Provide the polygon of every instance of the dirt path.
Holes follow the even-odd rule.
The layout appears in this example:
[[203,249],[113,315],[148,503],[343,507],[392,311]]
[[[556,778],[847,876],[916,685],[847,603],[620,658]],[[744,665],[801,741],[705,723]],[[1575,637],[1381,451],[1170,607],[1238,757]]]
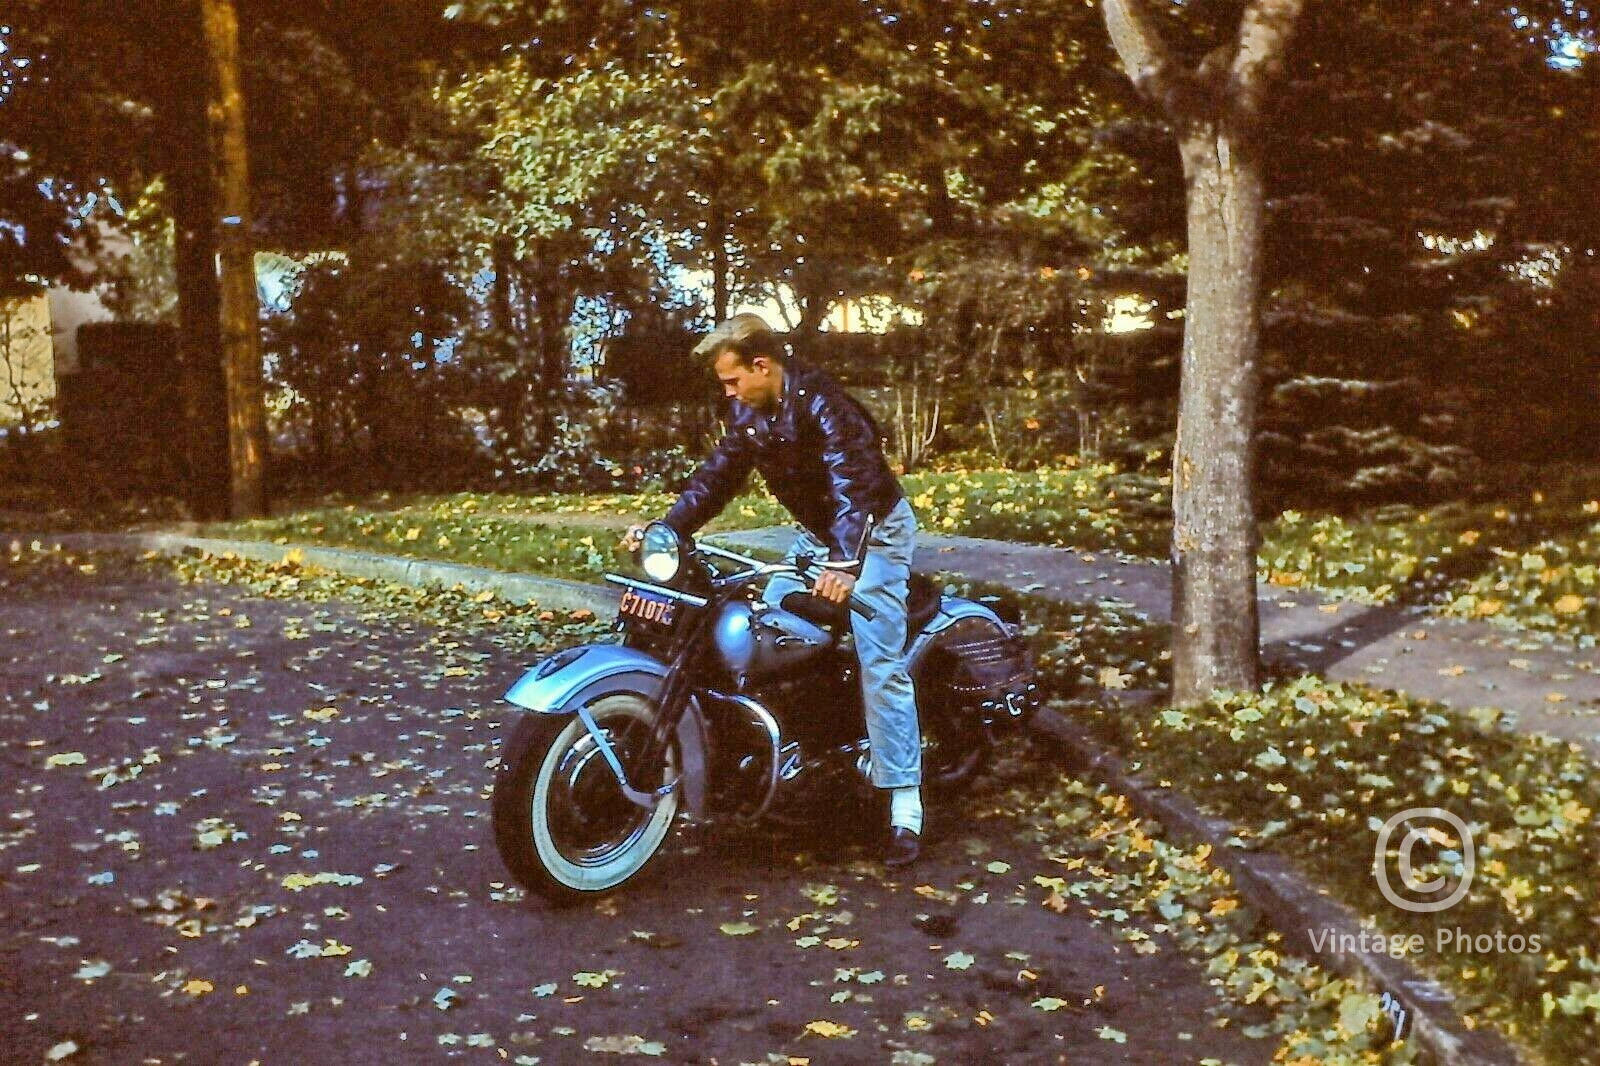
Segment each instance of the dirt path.
[[[34,1063],[71,1041],[71,1062],[588,1062],[631,1051],[669,1062],[1125,1063],[1266,1062],[1268,1043],[1216,1025],[1209,979],[1172,947],[1136,954],[1116,926],[1078,907],[1059,915],[1039,906],[1034,874],[1060,875],[990,793],[933,815],[929,853],[910,881],[889,880],[857,836],[682,831],[648,881],[600,906],[555,912],[509,888],[488,836],[486,793],[506,716],[495,700],[528,659],[473,632],[446,631],[344,605],[256,599],[230,586],[188,586],[141,572],[27,571],[0,563],[0,774],[8,814],[0,830],[0,1044],[5,1062]],[[1052,996],[1074,1005],[1048,1013],[1030,1004]]]
[[[1439,701],[1458,708],[1491,707],[1509,712],[1520,729],[1549,734],[1581,745],[1600,759],[1600,651],[1540,639],[1484,623],[1444,618],[1416,609],[1324,602],[1310,594],[1263,585],[1259,589],[1263,645],[1267,659],[1343,681],[1358,681]],[[1165,563],[1120,559],[1111,555],[953,536],[921,535],[915,567],[931,572],[946,571],[1064,601],[1115,599],[1130,604],[1155,623],[1170,620],[1170,575]],[[793,534],[780,528],[719,535],[728,543],[774,549],[786,548]]]

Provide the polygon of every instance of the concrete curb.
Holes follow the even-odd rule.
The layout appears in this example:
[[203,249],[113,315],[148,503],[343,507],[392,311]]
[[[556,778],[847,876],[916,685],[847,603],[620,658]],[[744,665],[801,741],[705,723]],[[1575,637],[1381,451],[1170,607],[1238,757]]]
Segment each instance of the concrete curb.
[[587,609],[599,612],[615,606],[619,595],[608,586],[511,573],[470,565],[405,558],[352,549],[220,539],[169,533],[90,533],[57,535],[0,534],[0,544],[38,544],[46,548],[87,551],[154,551],[169,555],[204,554],[215,556],[226,554],[268,563],[281,562],[293,551],[303,563],[344,574],[419,587],[461,587],[471,592],[491,591],[515,604],[531,604],[564,611]]
[[1288,860],[1269,852],[1243,850],[1225,845],[1236,831],[1229,821],[1204,814],[1187,797],[1130,773],[1121,757],[1094,740],[1083,727],[1045,708],[1032,718],[1031,729],[1063,749],[1067,771],[1098,781],[1127,798],[1140,815],[1160,822],[1169,837],[1186,844],[1211,843],[1211,859],[1230,873],[1244,898],[1265,916],[1295,950],[1335,973],[1348,977],[1364,974],[1378,992],[1391,993],[1407,1012],[1408,1037],[1437,1062],[1454,1066],[1517,1066],[1525,1061],[1505,1039],[1493,1031],[1468,1029],[1455,1009],[1453,993],[1404,962],[1384,953],[1314,949],[1309,931],[1330,931],[1329,943],[1349,943],[1364,930],[1353,911],[1310,885]]

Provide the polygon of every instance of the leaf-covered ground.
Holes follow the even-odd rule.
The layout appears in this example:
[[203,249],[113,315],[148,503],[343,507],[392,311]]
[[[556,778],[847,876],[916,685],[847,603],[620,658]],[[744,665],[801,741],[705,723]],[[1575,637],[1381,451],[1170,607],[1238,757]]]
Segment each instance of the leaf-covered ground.
[[8,818],[0,834],[0,927],[4,927],[0,1022],[9,1061],[274,1061],[314,1054],[322,1062],[436,1058],[557,1063],[617,1053],[686,1062],[1140,1062],[1382,1061],[1375,998],[1284,955],[1200,851],[1171,848],[1129,816],[1122,801],[1060,779],[1023,751],[960,808],[934,811],[928,856],[911,877],[891,880],[873,859],[860,812],[835,812],[830,832],[682,830],[648,880],[597,906],[553,912],[508,885],[488,838],[486,793],[505,716],[495,698],[530,659],[557,643],[593,638],[600,623],[446,593],[431,594],[229,562],[182,563],[182,577],[112,560],[24,556],[0,568],[0,714]]
[[[1420,937],[1405,954],[1455,987],[1471,1016],[1496,1023],[1560,1063],[1600,1062],[1593,1038],[1600,1023],[1600,902],[1593,875],[1600,860],[1599,793],[1592,763],[1577,746],[1506,730],[1500,713],[1483,707],[1464,713],[1402,696],[1306,677],[1270,684],[1262,694],[1221,696],[1200,709],[1130,711],[1108,721],[1133,762],[1240,825],[1240,845],[1281,850],[1371,920],[1383,935]],[[1411,853],[1421,881],[1438,879],[1442,888],[1469,880],[1465,898],[1440,912],[1410,913],[1383,898],[1372,870],[1383,824],[1401,810],[1441,807],[1468,826],[1470,841],[1434,819],[1426,846]],[[1388,865],[1400,841],[1392,837]]]

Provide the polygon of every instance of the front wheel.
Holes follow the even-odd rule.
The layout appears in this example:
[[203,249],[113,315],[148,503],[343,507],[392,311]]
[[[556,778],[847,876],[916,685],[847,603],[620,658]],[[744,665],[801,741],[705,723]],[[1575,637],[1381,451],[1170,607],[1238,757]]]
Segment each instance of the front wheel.
[[[493,792],[492,813],[496,845],[507,868],[522,886],[560,904],[572,903],[611,891],[639,874],[664,843],[677,809],[677,793],[666,796],[651,811],[633,804],[624,795],[600,747],[578,716],[529,715],[522,717],[505,745]],[[635,693],[618,693],[598,699],[588,710],[632,777],[633,758],[648,744],[654,717],[652,704]],[[632,784],[642,791],[652,791],[668,781],[673,771],[670,758],[659,774]]]

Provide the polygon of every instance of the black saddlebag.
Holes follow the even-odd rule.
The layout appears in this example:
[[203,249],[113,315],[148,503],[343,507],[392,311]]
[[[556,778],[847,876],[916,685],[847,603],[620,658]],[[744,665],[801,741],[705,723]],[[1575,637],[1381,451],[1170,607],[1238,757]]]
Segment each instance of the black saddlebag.
[[925,694],[955,707],[979,713],[987,723],[1024,720],[1042,701],[1032,654],[1016,626],[998,626],[980,619],[963,619],[955,624],[929,649],[926,667],[918,681],[920,699],[924,697],[923,685],[933,689]]

